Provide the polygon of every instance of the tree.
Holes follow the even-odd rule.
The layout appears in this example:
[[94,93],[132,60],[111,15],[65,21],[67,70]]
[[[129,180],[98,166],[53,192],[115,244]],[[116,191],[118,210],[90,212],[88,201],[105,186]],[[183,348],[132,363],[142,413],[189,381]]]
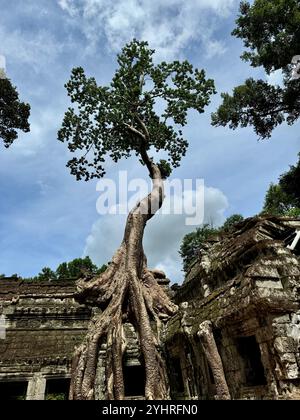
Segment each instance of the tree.
[[6,148],[7,148],[17,139],[18,135],[16,130],[21,130],[24,132],[30,132],[30,126],[28,121],[30,114],[30,105],[19,101],[19,96],[16,88],[11,83],[9,79],[5,78],[0,78],[0,137],[3,141]]
[[219,230],[214,228],[207,224],[202,227],[198,228],[194,231],[184,236],[179,252],[181,257],[183,261],[183,268],[186,273],[191,264],[197,257],[199,252],[202,247],[204,242],[211,236],[218,233]]
[[278,184],[271,184],[267,192],[264,205],[263,212],[268,213],[275,215],[282,216],[299,217],[300,211],[300,160],[300,158],[296,166],[291,166],[290,170],[280,176]]
[[[131,210],[127,219],[123,241],[113,257],[106,271],[89,281],[78,280],[78,300],[104,309],[91,323],[85,340],[77,350],[73,360],[70,399],[94,399],[94,388],[99,342],[104,338],[107,342],[106,369],[107,399],[124,399],[124,385],[122,359],[125,350],[123,330],[123,322],[130,319],[138,334],[146,379],[145,390],[146,399],[164,399],[169,397],[166,368],[159,350],[159,327],[161,320],[174,313],[176,309],[148,269],[142,243],[145,226],[162,204],[164,199],[164,179],[170,175],[172,168],[179,166],[181,158],[185,155],[189,143],[183,138],[181,128],[187,124],[187,111],[192,108],[201,114],[210,101],[210,96],[215,92],[213,80],[207,80],[204,71],[195,69],[188,61],[153,64],[154,50],[149,49],[147,42],[132,41],[124,47],[118,58],[118,67],[110,85],[105,87],[98,86],[94,78],[87,78],[82,68],[75,68],[66,87],[74,107],[67,110],[58,139],[67,142],[71,152],[78,152],[68,163],[72,174],[81,179],[101,178],[105,173],[104,163],[107,156],[117,163],[120,159],[135,155],[147,170],[152,181],[152,191]],[[155,152],[163,151],[168,159],[155,162]],[[158,114],[156,106],[157,101],[164,104],[164,111]],[[152,321],[156,321],[157,329],[152,329]]]
[[58,280],[63,280],[70,279],[69,269],[68,268],[68,264],[67,262],[63,262],[57,267],[56,271],[56,275]]
[[279,184],[281,188],[284,193],[290,196],[296,206],[300,208],[300,153],[299,155],[299,160],[296,166],[291,166],[289,171],[288,171],[282,175],[281,176],[279,180]]
[[239,214],[234,214],[226,219],[223,225],[218,228],[213,228],[210,224],[205,224],[201,227],[199,227],[194,231],[185,235],[183,239],[181,244],[179,253],[183,261],[183,269],[186,273],[192,263],[198,256],[200,251],[203,247],[204,243],[211,237],[215,235],[223,233],[227,233],[238,223],[244,220],[243,216]]
[[48,267],[44,267],[38,275],[34,280],[43,281],[52,281],[56,280],[56,275],[54,271],[53,271]]
[[82,277],[89,275],[94,275],[103,272],[107,268],[106,264],[99,268],[93,263],[89,256],[84,257],[86,258],[77,258],[69,262],[64,262],[59,265],[55,271],[55,278],[58,280],[77,280]]
[[79,258],[75,259],[68,263],[64,262],[59,265],[56,271],[56,275],[59,280],[63,280],[78,279],[85,274],[94,274],[98,273],[98,268],[91,260],[89,256],[83,258]]
[[269,138],[274,128],[286,121],[290,125],[296,122],[300,115],[300,99],[299,95],[300,83],[300,77],[291,78],[293,58],[300,54],[300,0],[255,0],[253,4],[246,2],[241,2],[239,15],[236,21],[237,26],[231,34],[243,40],[244,46],[249,49],[240,57],[245,61],[249,61],[252,67],[263,66],[267,74],[277,70],[282,70],[284,75],[283,86],[273,86],[263,80],[246,79],[245,84],[235,87],[232,94],[222,93],[223,102],[216,112],[212,117],[212,125],[217,126],[228,126],[232,128],[252,126],[260,138]]
[[283,216],[294,208],[294,203],[291,197],[285,193],[282,189],[280,185],[274,184],[272,182],[266,194],[265,201],[263,209],[263,213],[270,214],[278,216]]
[[227,218],[222,227],[221,230],[225,232],[229,232],[235,225],[243,221],[244,219],[244,217],[240,214],[235,214]]

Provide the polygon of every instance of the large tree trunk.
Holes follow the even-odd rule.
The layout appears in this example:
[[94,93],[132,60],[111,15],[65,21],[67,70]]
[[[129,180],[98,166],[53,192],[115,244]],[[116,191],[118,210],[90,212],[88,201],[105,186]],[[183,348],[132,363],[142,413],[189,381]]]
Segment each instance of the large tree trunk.
[[[94,388],[100,342],[106,340],[107,345],[106,364],[106,385],[107,399],[116,399],[120,400],[124,398],[124,384],[122,364],[123,354],[125,350],[123,323],[129,319],[133,323],[138,335],[141,353],[146,374],[145,399],[169,399],[169,389],[165,365],[159,350],[159,334],[161,319],[173,314],[177,309],[156,281],[152,273],[148,270],[142,244],[144,230],[147,222],[161,206],[164,198],[163,180],[158,166],[148,160],[147,164],[153,183],[152,192],[139,203],[128,215],[123,241],[113,258],[108,268],[104,273],[89,281],[81,280],[77,281],[78,291],[77,298],[80,302],[100,307],[103,311],[91,320],[84,342],[76,349],[72,364],[72,375],[70,393],[70,399],[94,399]],[[153,320],[156,324],[156,328],[152,328]]]

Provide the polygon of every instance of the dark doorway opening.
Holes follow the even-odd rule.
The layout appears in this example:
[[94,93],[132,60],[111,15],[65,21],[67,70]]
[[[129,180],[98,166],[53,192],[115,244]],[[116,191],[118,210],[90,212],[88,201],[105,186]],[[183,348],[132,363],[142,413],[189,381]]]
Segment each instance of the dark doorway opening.
[[184,387],[181,364],[180,359],[179,357],[175,358],[172,358],[170,367],[172,379],[171,384],[172,389],[173,393],[178,394],[183,394],[185,390]]
[[243,361],[243,365],[245,376],[246,383],[244,384],[247,386],[253,386],[266,385],[266,380],[263,365],[261,361],[261,355],[259,346],[254,335],[248,337],[241,337],[237,339],[238,350]]
[[60,379],[47,379],[46,386],[45,399],[48,400],[68,400],[69,391],[70,385],[70,379],[62,378]]
[[15,400],[25,400],[26,398],[27,389],[28,385],[28,382],[24,381],[25,382],[18,382],[12,381],[10,382],[0,382],[0,400],[4,401]]
[[145,368],[141,365],[124,365],[123,368],[124,381],[125,391],[125,397],[144,396],[145,394],[145,384],[146,380],[145,375]]

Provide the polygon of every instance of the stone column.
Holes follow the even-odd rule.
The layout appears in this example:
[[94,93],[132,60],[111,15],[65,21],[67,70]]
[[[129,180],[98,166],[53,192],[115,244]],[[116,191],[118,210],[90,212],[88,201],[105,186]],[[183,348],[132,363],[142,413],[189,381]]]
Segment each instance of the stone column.
[[27,391],[26,400],[44,400],[45,398],[46,382],[46,378],[41,375],[43,374],[38,373],[33,375],[33,377],[29,380],[28,385]]
[[227,400],[231,399],[224,372],[222,361],[220,356],[218,350],[213,334],[211,321],[205,321],[200,324],[198,334],[200,338],[203,348],[205,354],[211,369],[215,382],[217,397],[220,400]]

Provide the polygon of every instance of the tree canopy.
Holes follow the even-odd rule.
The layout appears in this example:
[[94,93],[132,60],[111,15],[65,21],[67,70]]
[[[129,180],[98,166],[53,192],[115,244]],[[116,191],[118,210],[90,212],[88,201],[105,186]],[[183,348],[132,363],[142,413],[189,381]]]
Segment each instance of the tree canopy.
[[[159,166],[164,177],[168,176],[173,168],[178,166],[187,149],[188,143],[183,137],[181,129],[186,123],[188,109],[193,109],[201,113],[210,101],[210,96],[215,93],[214,82],[206,78],[204,70],[195,69],[188,61],[154,64],[153,57],[155,51],[150,49],[147,42],[134,40],[123,48],[117,59],[118,68],[109,86],[99,86],[94,78],[88,78],[82,68],[73,69],[70,81],[66,85],[68,94],[74,106],[68,109],[65,115],[62,127],[58,134],[58,140],[68,143],[68,147],[71,152],[76,152],[76,156],[67,163],[72,173],[79,180],[103,177],[105,173],[104,163],[108,156],[116,163],[122,158],[127,158],[134,154],[139,157],[143,164],[149,165],[148,153],[151,148],[151,153],[163,151],[167,154],[167,160],[161,160]],[[158,108],[164,109],[158,113]]]
[[249,62],[251,66],[256,67],[262,66],[268,74],[277,70],[283,70],[283,86],[274,86],[263,80],[247,79],[244,84],[235,87],[232,94],[222,93],[223,102],[216,112],[212,117],[212,125],[217,126],[228,126],[233,129],[240,127],[252,126],[260,138],[267,138],[271,136],[273,129],[285,121],[291,125],[300,117],[300,100],[299,96],[300,84],[300,78],[291,78],[292,62],[293,58],[300,54],[300,0],[255,0],[252,5],[248,2],[240,2],[240,14],[236,21],[236,27],[231,34],[243,40],[244,45],[247,49],[241,57],[245,61]]
[[286,194],[290,196],[296,206],[300,208],[300,153],[299,155],[299,159],[297,164],[290,167],[289,171],[280,176],[279,183],[282,189]]
[[191,263],[196,257],[200,249],[204,242],[211,236],[217,233],[219,231],[206,223],[203,227],[199,227],[194,231],[184,236],[180,248],[179,252],[183,262],[183,267],[184,271],[187,271]]
[[17,139],[18,135],[17,130],[21,130],[24,132],[30,132],[30,126],[28,121],[30,114],[30,105],[20,101],[16,87],[14,87],[9,79],[5,78],[0,78],[0,139],[2,139],[6,148],[7,148]]
[[[45,281],[63,281],[70,280],[77,281],[81,276],[85,276],[89,275],[93,276],[102,273],[107,269],[107,265],[102,265],[101,267],[97,267],[92,261],[89,256],[82,258],[77,258],[69,262],[63,262],[54,270],[48,267],[44,267],[37,276],[30,278],[26,278],[22,280]],[[18,274],[14,274],[10,277],[21,278]],[[5,274],[1,274],[0,278],[5,278]]]
[[297,164],[290,167],[290,169],[279,177],[279,184],[271,184],[268,190],[266,195],[264,204],[263,213],[267,213],[275,215],[284,216],[289,216],[300,217],[300,155],[299,153],[299,160]]
[[221,230],[225,232],[229,232],[235,225],[243,221],[244,219],[244,217],[240,214],[233,214],[233,215],[228,217],[221,228]]
[[289,195],[284,192],[280,185],[271,183],[266,195],[263,209],[263,213],[279,216],[282,216],[288,213],[293,207],[293,201]]
[[244,220],[243,216],[239,214],[234,214],[226,219],[223,225],[219,228],[215,228],[208,224],[206,224],[201,227],[199,227],[194,231],[184,236],[181,244],[179,253],[183,261],[183,268],[185,272],[186,272],[193,261],[198,255],[199,252],[203,246],[204,242],[214,235],[221,233],[226,233],[230,231],[236,224]]

